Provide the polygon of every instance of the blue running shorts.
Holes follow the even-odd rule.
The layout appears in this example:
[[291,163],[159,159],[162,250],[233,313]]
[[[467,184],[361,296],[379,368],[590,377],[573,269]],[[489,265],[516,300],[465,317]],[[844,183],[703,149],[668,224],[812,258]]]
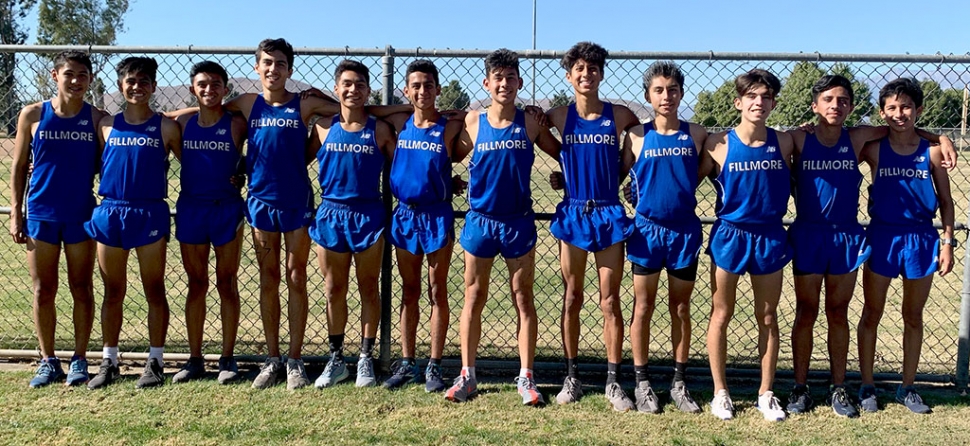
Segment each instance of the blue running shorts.
[[202,200],[185,197],[181,197],[176,204],[175,224],[176,228],[175,237],[180,243],[220,246],[235,240],[239,228],[243,225],[245,209],[245,204],[241,197],[235,197],[224,200]]
[[872,248],[870,257],[868,261],[868,267],[874,272],[885,277],[895,278],[901,274],[906,279],[919,279],[932,274],[938,270],[939,250],[939,234],[936,229],[930,226],[924,228],[918,227],[893,227],[874,224],[869,226],[867,230],[867,238]]
[[870,256],[871,248],[867,241],[865,230],[857,223],[845,225],[831,225],[800,222],[796,219],[795,223],[789,228],[788,235],[789,242],[793,249],[793,269],[796,275],[811,274],[823,274],[842,275],[857,270]]
[[715,265],[733,274],[742,275],[746,273],[754,275],[764,275],[779,271],[791,260],[792,250],[787,239],[787,233],[782,225],[738,225],[719,219],[713,225],[707,251]]
[[454,212],[451,204],[447,202],[443,202],[426,206],[411,206],[401,203],[395,208],[391,216],[389,239],[393,245],[416,255],[432,253],[447,246],[449,242],[455,238],[454,225]]
[[635,218],[635,228],[632,235],[627,241],[627,257],[633,263],[650,270],[664,268],[671,270],[682,269],[697,263],[702,246],[702,233],[700,219],[675,225],[665,226],[637,214]]
[[383,203],[379,202],[369,203],[346,204],[323,200],[317,210],[316,216],[310,227],[309,235],[315,242],[326,249],[334,252],[343,253],[351,252],[358,253],[367,249],[379,240],[384,231],[386,217]]
[[73,222],[69,223],[61,222],[28,219],[26,222],[25,233],[29,238],[55,245],[63,244],[68,245],[87,241],[91,239],[84,228],[85,222]]
[[310,225],[313,218],[313,210],[311,205],[295,208],[278,208],[255,197],[249,196],[246,202],[245,216],[248,223],[253,227],[262,231],[285,233]]
[[92,219],[84,225],[87,234],[98,242],[108,246],[120,248],[127,250],[151,244],[170,235],[170,209],[165,201],[131,201],[108,199],[104,199],[101,204],[94,209]]
[[626,216],[623,206],[617,202],[605,202],[590,200],[582,200],[566,199],[557,206],[556,211],[552,219],[550,230],[553,235],[558,239],[589,252],[599,252],[630,237],[633,232],[633,220]]
[[535,246],[537,239],[537,232],[535,222],[535,215],[531,213],[523,216],[497,218],[472,211],[468,211],[465,218],[465,223],[460,238],[460,244],[468,253],[481,258],[495,258],[500,252],[505,259],[512,259],[521,257],[529,253]]

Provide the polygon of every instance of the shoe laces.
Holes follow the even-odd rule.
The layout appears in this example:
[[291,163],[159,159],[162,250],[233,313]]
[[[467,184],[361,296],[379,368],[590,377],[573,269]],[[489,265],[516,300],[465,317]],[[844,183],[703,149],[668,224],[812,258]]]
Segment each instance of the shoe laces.
[[407,375],[412,369],[414,365],[413,363],[402,361],[404,360],[396,360],[392,365],[393,375]]
[[[724,410],[733,411],[734,407],[729,395],[725,394],[723,396],[717,395],[714,401],[719,403],[719,408]],[[712,405],[713,407],[713,402]]]
[[440,380],[442,378],[440,365],[435,364],[429,364],[426,370],[426,378],[428,377],[435,378]]
[[372,361],[367,358],[362,358],[358,365],[358,375],[362,375],[369,376],[373,375],[373,366]]
[[845,389],[841,387],[838,388],[833,391],[833,399],[837,401],[843,405],[848,405],[848,397],[847,393]]
[[566,390],[568,393],[572,394],[576,393],[579,381],[577,379],[573,379],[567,378],[565,381],[564,386]]
[[82,373],[86,371],[86,368],[81,365],[82,361],[78,360],[74,360],[76,361],[72,361],[69,365],[69,369],[71,373]]
[[782,410],[781,407],[779,399],[773,395],[769,398],[769,399],[767,408],[771,410]]
[[923,401],[920,395],[914,391],[908,391],[905,397],[905,401],[910,404],[914,404],[923,405]]
[[279,363],[269,358],[267,358],[263,364],[260,369],[260,374],[276,373],[277,367]]
[[527,390],[538,390],[535,382],[532,378],[528,377],[518,377],[518,387]]
[[334,369],[340,365],[344,361],[336,357],[332,357],[327,363],[323,372],[325,375],[329,375],[333,373]]
[[470,377],[463,374],[461,374],[455,378],[453,387],[456,386],[462,389],[466,390],[470,387],[469,385],[470,381]]
[[606,390],[608,398],[612,398],[620,396],[626,396],[624,395],[619,395],[622,394],[622,388],[617,384],[615,383],[608,386]]
[[46,361],[42,361],[36,373],[37,376],[44,377],[46,378],[50,376],[55,373],[53,365]]
[[305,375],[305,365],[301,362],[296,362],[293,366],[288,368],[287,375],[293,377],[301,377]]

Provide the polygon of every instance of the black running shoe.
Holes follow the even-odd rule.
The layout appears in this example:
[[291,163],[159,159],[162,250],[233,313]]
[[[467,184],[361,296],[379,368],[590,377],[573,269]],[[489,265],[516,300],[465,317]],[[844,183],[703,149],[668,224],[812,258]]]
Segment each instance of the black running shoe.
[[860,416],[858,411],[852,402],[844,386],[831,386],[830,390],[829,401],[832,408],[835,414],[843,417],[854,418]]
[[862,385],[859,390],[860,408],[865,412],[872,413],[879,412],[878,403],[876,395],[876,388],[872,385]]
[[896,396],[896,401],[904,405],[915,414],[927,414],[931,412],[931,408],[924,403],[922,399],[913,386],[909,386],[905,387],[901,386],[897,389]]
[[165,382],[164,372],[161,364],[155,358],[150,358],[147,362],[143,373],[136,383],[136,388],[140,389],[159,386],[163,385]]
[[399,388],[407,384],[418,382],[417,381],[420,371],[416,362],[408,360],[408,361],[402,359],[395,362],[392,366],[392,374],[383,384],[384,387],[390,390]]
[[801,414],[809,412],[813,406],[813,401],[810,394],[810,391],[807,385],[796,385],[793,389],[789,397],[789,402],[787,406],[787,409],[790,414]]
[[118,366],[113,364],[110,359],[103,359],[98,371],[97,375],[90,379],[87,385],[89,389],[94,390],[111,384],[120,378],[120,371]]

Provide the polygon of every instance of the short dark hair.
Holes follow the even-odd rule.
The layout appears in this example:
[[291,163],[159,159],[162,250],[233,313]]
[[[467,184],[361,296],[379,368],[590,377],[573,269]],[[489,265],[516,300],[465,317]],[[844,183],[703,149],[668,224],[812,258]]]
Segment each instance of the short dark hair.
[[583,60],[590,64],[598,67],[602,73],[604,69],[608,55],[608,51],[600,45],[588,41],[584,41],[576,44],[569,49],[564,55],[561,61],[561,66],[568,71],[574,66],[577,61]]
[[71,51],[64,51],[59,53],[55,56],[53,61],[54,65],[54,70],[58,70],[68,63],[70,61],[84,65],[90,72],[93,72],[93,65],[89,54],[79,51],[69,50]]
[[432,76],[436,85],[440,86],[438,71],[434,63],[426,59],[418,59],[409,64],[406,71],[406,80],[411,73],[418,72],[428,74]]
[[347,71],[351,71],[358,74],[362,75],[369,86],[370,79],[369,70],[365,65],[358,61],[346,59],[339,63],[335,70],[335,80],[340,78],[341,74]]
[[839,75],[824,75],[812,86],[812,101],[813,103],[817,102],[819,96],[826,91],[834,88],[841,87],[845,89],[848,93],[851,101],[854,105],[854,92],[851,82],[846,77]]
[[517,53],[505,48],[501,48],[487,55],[485,59],[485,72],[486,76],[497,69],[512,68],[519,74],[519,57]]
[[645,90],[649,90],[650,84],[655,77],[663,77],[672,78],[680,87],[682,91],[684,88],[684,76],[678,65],[671,61],[656,61],[644,72],[643,79],[643,85]]
[[117,64],[116,71],[119,81],[127,75],[140,73],[148,77],[154,83],[156,79],[158,65],[155,59],[150,57],[136,57],[132,56],[124,59]]
[[880,89],[878,101],[880,110],[882,110],[887,99],[903,94],[911,98],[917,108],[923,106],[924,97],[924,93],[920,84],[913,78],[906,77],[899,78],[888,83]]
[[228,75],[225,69],[219,64],[215,62],[206,60],[195,64],[190,71],[190,80],[194,80],[195,76],[200,73],[214,74],[219,76],[222,80],[224,84],[228,84]]
[[259,63],[260,53],[269,53],[275,51],[283,52],[287,60],[288,66],[292,70],[294,61],[294,54],[293,47],[284,38],[280,38],[276,39],[265,39],[259,43],[255,54],[257,62]]
[[759,85],[765,86],[773,97],[777,96],[781,88],[781,84],[778,78],[767,70],[755,68],[742,75],[738,76],[735,81],[737,96],[741,97],[754,88]]

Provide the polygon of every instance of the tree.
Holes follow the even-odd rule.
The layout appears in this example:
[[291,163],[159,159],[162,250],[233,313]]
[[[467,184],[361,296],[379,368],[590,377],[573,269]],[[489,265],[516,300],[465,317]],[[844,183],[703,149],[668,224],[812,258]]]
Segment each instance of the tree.
[[569,105],[572,101],[573,103],[572,98],[567,94],[565,90],[560,90],[555,93],[551,101],[549,108],[552,108]]
[[[129,6],[129,0],[40,0],[38,11],[38,24],[37,43],[43,45],[114,45],[118,34],[124,31],[124,18]],[[105,86],[100,77],[94,76],[89,91],[95,105],[102,108]],[[107,55],[91,54],[95,73],[99,72],[108,62]]]
[[734,106],[735,88],[733,80],[726,80],[715,92],[703,91],[697,95],[697,100],[694,106],[694,112],[693,121],[713,131],[716,130],[735,126],[739,121],[739,113]]
[[825,73],[813,62],[802,61],[797,63],[785,81],[777,99],[777,103],[767,122],[769,126],[792,127],[814,120],[814,116],[811,110],[812,96],[811,90],[813,86]]
[[470,104],[471,100],[467,93],[465,93],[458,80],[451,80],[448,85],[442,87],[440,96],[438,97],[437,104],[438,108],[444,110],[466,110]]
[[[5,130],[7,134],[13,134],[16,129],[17,116],[21,103],[16,93],[16,80],[15,76],[16,64],[15,54],[12,52],[0,53],[0,104],[4,104],[8,107],[0,112],[0,130]],[[28,13],[37,0],[0,0],[0,44],[6,44],[19,45],[25,42],[28,34],[21,21]]]
[[[367,105],[383,105],[383,96],[381,90],[372,90],[372,92]],[[396,105],[403,104],[402,99],[392,94],[389,101],[389,105]]]

